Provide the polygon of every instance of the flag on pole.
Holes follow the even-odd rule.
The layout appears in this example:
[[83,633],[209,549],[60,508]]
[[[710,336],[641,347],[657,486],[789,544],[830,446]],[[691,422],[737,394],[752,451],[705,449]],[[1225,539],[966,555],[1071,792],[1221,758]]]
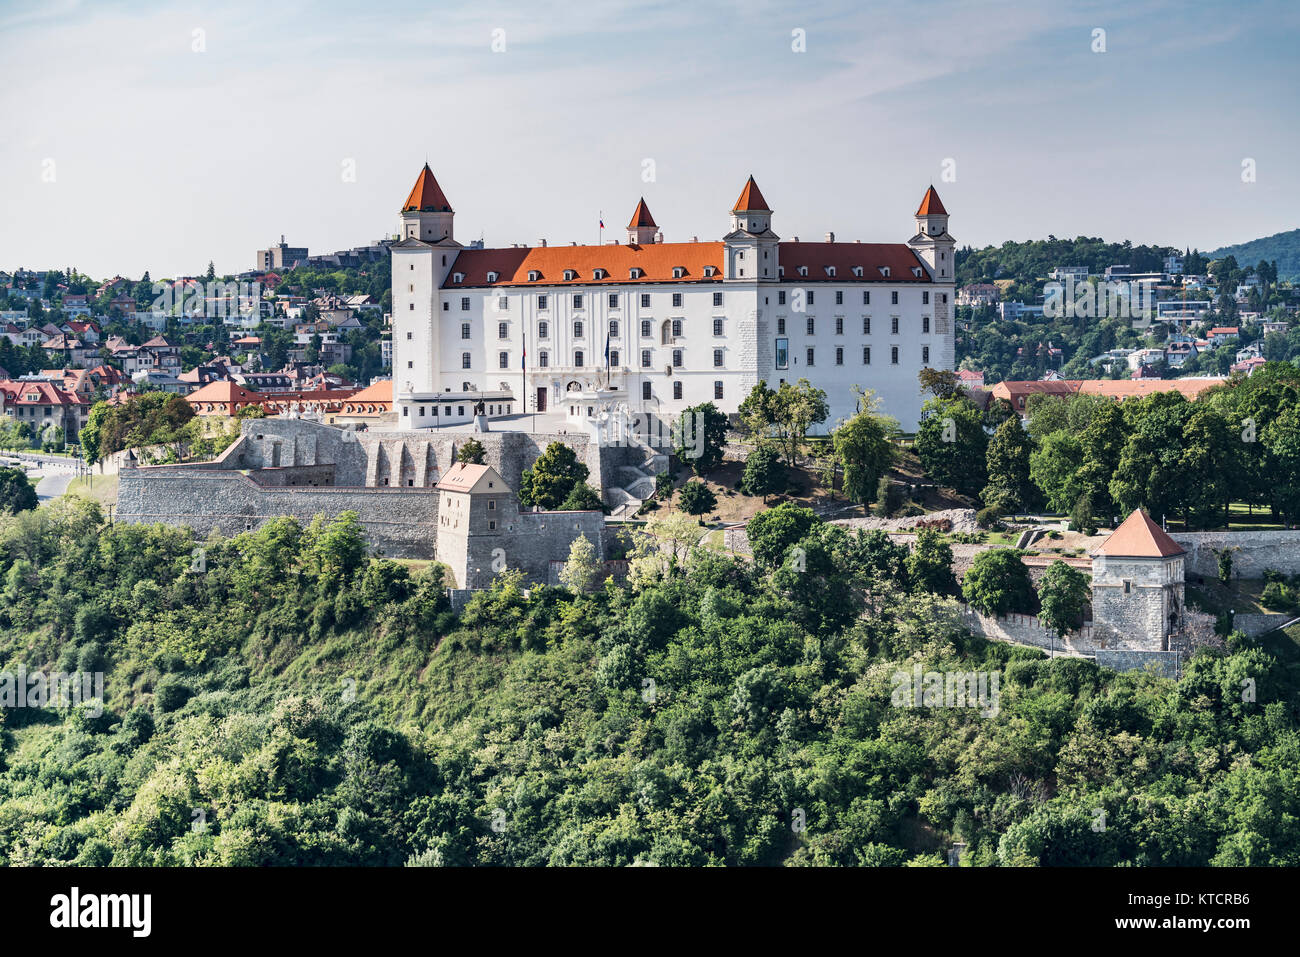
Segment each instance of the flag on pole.
[[607,368],[610,363],[610,338],[607,332],[607,335],[604,355]]

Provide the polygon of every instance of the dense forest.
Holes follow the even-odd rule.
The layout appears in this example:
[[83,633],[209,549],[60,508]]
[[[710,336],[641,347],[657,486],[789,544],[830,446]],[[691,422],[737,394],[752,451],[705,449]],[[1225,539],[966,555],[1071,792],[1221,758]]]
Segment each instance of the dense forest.
[[[1202,650],[1177,683],[969,637],[944,586],[880,533],[850,533],[786,506],[754,530],[755,563],[692,546],[693,535],[639,559],[630,585],[524,589],[509,573],[457,614],[448,609],[437,566],[416,567],[370,556],[354,515],[302,526],[287,518],[229,540],[195,541],[188,530],[106,524],[93,503],[70,497],[0,521],[0,671],[103,672],[105,706],[0,708],[0,864],[21,864],[938,865],[954,840],[969,845],[963,864],[1300,864],[1300,751],[1294,674],[1265,650],[1234,635],[1224,651]],[[909,707],[898,699],[896,674],[923,671],[999,674],[997,708]]]
[[1280,279],[1285,281],[1300,282],[1300,229],[1295,229],[1239,244],[1223,247],[1207,254],[1207,258],[1216,259],[1232,256],[1242,262],[1255,262],[1259,260],[1266,260],[1277,264]]

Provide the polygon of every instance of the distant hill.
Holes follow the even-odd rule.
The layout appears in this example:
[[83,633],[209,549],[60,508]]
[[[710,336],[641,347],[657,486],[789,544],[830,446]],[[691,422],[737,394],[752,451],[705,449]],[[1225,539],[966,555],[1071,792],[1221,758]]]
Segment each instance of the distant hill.
[[1279,280],[1300,281],[1300,228],[1231,246],[1226,246],[1205,254],[1207,259],[1219,259],[1230,254],[1235,257],[1239,266],[1254,266],[1261,260],[1276,261]]

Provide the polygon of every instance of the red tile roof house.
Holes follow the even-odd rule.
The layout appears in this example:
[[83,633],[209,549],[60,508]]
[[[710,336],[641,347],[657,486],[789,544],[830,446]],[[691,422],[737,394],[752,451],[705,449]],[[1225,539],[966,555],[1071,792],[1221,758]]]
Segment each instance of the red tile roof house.
[[0,381],[0,392],[3,396],[4,413],[20,423],[27,423],[36,434],[51,424],[61,427],[68,440],[75,441],[76,435],[85,424],[89,414],[90,404],[89,400],[49,382],[6,380]]

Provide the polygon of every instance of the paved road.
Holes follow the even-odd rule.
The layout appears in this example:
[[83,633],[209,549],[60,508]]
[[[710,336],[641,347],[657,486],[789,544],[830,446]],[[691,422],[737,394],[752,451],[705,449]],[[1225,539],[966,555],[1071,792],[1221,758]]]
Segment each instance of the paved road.
[[29,469],[27,473],[30,479],[35,483],[38,499],[42,502],[49,501],[65,493],[71,480],[76,477],[77,469],[74,461],[52,457],[24,457],[28,463]]

